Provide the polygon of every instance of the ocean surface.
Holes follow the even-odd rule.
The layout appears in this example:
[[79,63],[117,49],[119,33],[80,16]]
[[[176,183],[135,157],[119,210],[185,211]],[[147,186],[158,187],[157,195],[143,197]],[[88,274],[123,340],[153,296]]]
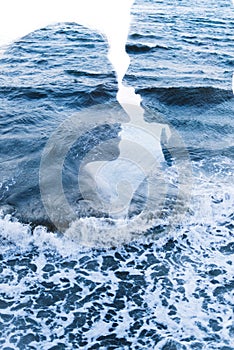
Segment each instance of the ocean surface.
[[[12,44],[0,59],[0,261],[0,348],[4,350],[17,349],[61,350],[66,349],[148,349],[172,350],[207,349],[234,350],[234,102],[232,88],[232,78],[234,63],[234,8],[229,0],[137,0],[132,9],[132,21],[126,48],[131,62],[123,83],[134,88],[141,95],[148,125],[167,125],[179,141],[174,144],[161,142],[165,163],[162,173],[171,189],[166,196],[164,206],[157,217],[157,208],[145,205],[145,196],[134,196],[128,219],[119,220],[108,217],[105,213],[81,206],[82,196],[77,185],[79,166],[87,153],[114,138],[118,145],[122,113],[121,117],[102,124],[97,121],[90,130],[85,129],[84,111],[91,111],[100,107],[118,114],[121,109],[116,100],[117,86],[115,73],[107,58],[108,48],[104,35],[74,23],[61,23],[38,30]],[[39,180],[43,153],[53,135],[74,115],[81,116],[85,132],[79,132],[63,162],[62,183],[68,203],[76,211],[77,219],[67,228],[67,216],[60,217],[60,224],[64,224],[64,231],[60,232],[43,205]],[[48,163],[48,178],[52,180],[56,171]],[[43,168],[43,176],[47,178],[47,169]],[[54,144],[55,154],[60,149]]]

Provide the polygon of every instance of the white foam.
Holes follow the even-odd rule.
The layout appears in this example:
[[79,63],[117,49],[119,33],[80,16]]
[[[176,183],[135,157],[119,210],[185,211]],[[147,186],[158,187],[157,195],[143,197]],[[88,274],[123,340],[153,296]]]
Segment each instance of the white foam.
[[[130,242],[144,239],[143,233],[153,225],[165,224],[165,221],[160,220],[150,212],[148,216],[139,216],[132,219],[117,219],[113,220],[102,218],[89,217],[78,219],[71,224],[70,228],[65,231],[64,235],[54,233],[49,231],[44,226],[38,226],[33,231],[30,225],[21,223],[10,215],[0,216],[0,237],[10,244],[5,246],[6,251],[16,250],[22,252],[30,250],[33,246],[38,248],[42,252],[48,249],[56,251],[63,256],[70,256],[75,255],[79,252],[92,248],[109,248],[121,246]],[[156,238],[161,238],[160,233]]]
[[2,237],[8,240],[10,240],[17,244],[18,246],[23,247],[24,247],[32,242],[31,231],[31,230],[29,225],[23,224],[16,220],[12,219],[11,215],[9,215],[9,214],[4,217],[2,212],[0,212],[0,233]]

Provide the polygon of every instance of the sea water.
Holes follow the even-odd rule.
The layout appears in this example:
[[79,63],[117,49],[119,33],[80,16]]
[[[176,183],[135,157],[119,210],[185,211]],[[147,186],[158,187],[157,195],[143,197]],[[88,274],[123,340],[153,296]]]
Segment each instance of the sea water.
[[[78,178],[77,170],[86,154],[111,139],[118,140],[122,125],[126,119],[107,122],[81,135],[72,146],[64,160],[62,179],[67,202],[76,210],[77,220],[62,234],[53,226],[42,202],[39,179],[41,160],[48,141],[62,123],[72,116],[99,105],[109,108],[116,105],[117,81],[112,67],[107,58],[108,46],[103,36],[93,30],[73,23],[62,23],[39,30],[12,44],[1,59],[0,86],[1,159],[0,168],[0,216],[1,258],[0,340],[2,349],[215,349],[233,350],[234,326],[233,320],[234,220],[233,95],[232,91],[234,22],[233,6],[229,1],[145,1],[136,1],[132,9],[133,18],[126,48],[132,60],[123,83],[134,88],[142,97],[142,106],[147,112],[144,118],[151,124],[167,125],[183,144],[183,156],[191,170],[188,175],[189,195],[181,206],[183,213],[177,219],[174,206],[180,214],[180,205],[175,206],[173,193],[167,199],[158,218],[156,209],[148,207],[143,216],[137,215],[143,203],[137,196],[132,204],[130,219],[112,219],[95,210],[88,211],[80,205],[82,194],[77,186]],[[163,150],[166,162],[162,167],[164,176],[172,189],[178,189],[178,174],[186,174],[179,146],[174,153],[173,146]]]

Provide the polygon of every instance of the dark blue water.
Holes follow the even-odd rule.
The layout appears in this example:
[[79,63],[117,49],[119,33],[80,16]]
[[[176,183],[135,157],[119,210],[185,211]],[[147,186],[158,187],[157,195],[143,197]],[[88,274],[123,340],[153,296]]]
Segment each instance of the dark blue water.
[[[117,136],[120,129],[120,120],[95,128],[78,139],[64,162],[63,181],[69,203],[77,212],[77,221],[64,234],[60,234],[43,206],[39,184],[40,161],[48,140],[60,124],[75,114],[96,106],[116,106],[117,83],[114,71],[107,58],[108,47],[104,37],[94,31],[72,23],[50,26],[30,34],[10,46],[0,60],[0,125],[1,129],[0,148],[0,242],[1,246],[0,285],[0,341],[2,349],[171,349],[234,349],[233,297],[234,281],[234,191],[234,131],[232,82],[234,49],[234,14],[231,2],[225,0],[193,1],[156,1],[138,0],[132,10],[133,17],[126,49],[132,60],[124,81],[142,95],[142,106],[147,110],[146,119],[152,123],[168,123],[181,139],[191,168],[188,186],[190,198],[175,208],[183,208],[183,215],[178,218],[170,208],[175,206],[172,195],[166,199],[165,216],[161,215],[157,224],[152,224],[149,217],[126,224],[109,223],[99,213],[81,210],[79,206],[81,195],[77,188],[77,169],[85,154],[100,143]],[[173,147],[165,147],[164,154],[168,166],[164,171],[172,187],[177,188],[178,167],[174,164],[175,153],[179,164],[184,164],[180,146],[173,154]]]

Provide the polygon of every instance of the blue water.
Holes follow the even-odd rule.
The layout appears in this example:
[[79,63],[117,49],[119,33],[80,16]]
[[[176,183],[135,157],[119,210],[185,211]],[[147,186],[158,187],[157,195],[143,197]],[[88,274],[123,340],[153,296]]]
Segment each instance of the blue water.
[[[40,161],[47,142],[60,124],[76,113],[101,105],[107,108],[116,104],[117,83],[114,71],[107,58],[108,47],[104,37],[98,33],[74,23],[63,23],[47,27],[32,33],[11,45],[0,59],[0,123],[1,127],[0,150],[0,242],[1,246],[0,285],[0,337],[1,349],[158,349],[166,350],[193,349],[234,349],[234,294],[234,189],[234,104],[232,86],[234,47],[234,14],[231,2],[226,0],[168,1],[137,0],[132,9],[133,18],[126,48],[132,61],[123,81],[140,93],[148,122],[168,123],[182,141],[191,173],[188,179],[189,198],[175,206],[184,212],[179,217],[169,208],[174,208],[173,196],[167,197],[165,213],[151,223],[150,215],[138,221],[133,219],[142,202],[133,203],[132,220],[120,224],[89,210],[82,212],[79,206],[81,195],[77,188],[77,169],[85,154],[100,143],[117,136],[121,126],[119,120],[109,125],[105,124],[80,137],[70,151],[64,163],[63,182],[69,203],[77,212],[77,221],[61,234],[51,221],[42,203],[39,184]],[[184,152],[165,147],[164,154],[167,164],[165,174],[172,187],[176,188],[179,164],[182,170]]]

